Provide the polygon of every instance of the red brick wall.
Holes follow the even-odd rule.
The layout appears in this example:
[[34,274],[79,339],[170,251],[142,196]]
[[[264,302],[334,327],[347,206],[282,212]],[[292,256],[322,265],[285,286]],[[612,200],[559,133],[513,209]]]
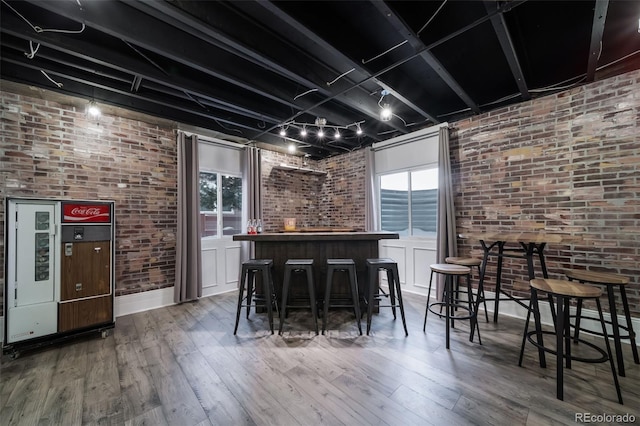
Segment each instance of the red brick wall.
[[[1,95],[0,192],[3,199],[8,196],[23,197],[114,200],[116,204],[116,247],[115,270],[116,295],[139,292],[173,285],[175,268],[176,196],[177,180],[176,144],[173,129],[115,116],[103,115],[97,124],[87,120],[84,113],[69,105],[2,91]],[[0,244],[4,244],[4,201],[0,207]],[[0,247],[0,262],[4,264],[4,247]],[[1,294],[4,288],[4,267],[1,273],[2,282]]]
[[[364,165],[364,151],[358,151],[319,161],[310,160],[295,156],[262,150],[263,210],[265,232],[281,231],[285,217],[296,217],[297,227],[347,227],[364,231],[364,186],[365,182]],[[320,171],[326,174],[305,173],[298,171],[281,170],[273,167],[282,164]]]
[[[582,237],[583,241],[573,245],[549,246],[547,267],[555,278],[563,268],[584,268],[596,271],[618,272],[631,277],[632,283],[627,290],[634,314],[639,317],[640,261],[640,70],[610,79],[487,113],[452,124],[457,129],[450,140],[455,181],[458,231],[539,231],[560,232]],[[527,290],[525,267],[523,261],[507,261],[505,272],[507,286],[520,290]],[[462,252],[481,255],[480,247],[470,241],[459,241]],[[489,284],[495,283],[493,269]]]

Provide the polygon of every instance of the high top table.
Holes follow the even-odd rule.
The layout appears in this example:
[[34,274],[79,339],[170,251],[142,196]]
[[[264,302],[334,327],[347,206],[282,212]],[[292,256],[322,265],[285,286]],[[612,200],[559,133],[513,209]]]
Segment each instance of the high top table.
[[[323,295],[320,299],[324,299],[324,289],[327,269],[326,260],[330,258],[347,258],[355,260],[359,292],[362,297],[366,286],[366,258],[379,258],[379,239],[398,239],[400,234],[389,232],[350,232],[339,231],[335,232],[284,232],[253,234],[237,234],[233,236],[233,241],[248,241],[253,242],[255,249],[255,258],[263,258],[274,259],[274,284],[278,300],[281,300],[285,261],[289,259],[314,259],[314,281],[316,288],[316,294]],[[337,273],[332,287],[331,298],[350,300],[351,294],[348,280]],[[292,282],[291,297],[295,304],[295,299],[308,300],[308,292],[306,284],[298,285]],[[260,282],[256,287],[256,292],[261,292]]]
[[[511,258],[526,258],[529,280],[535,279],[534,257],[538,257],[543,277],[548,279],[548,273],[545,262],[544,251],[547,244],[567,244],[581,241],[580,237],[565,234],[551,233],[533,233],[523,232],[519,233],[501,232],[471,232],[459,234],[459,238],[479,240],[484,253],[479,282],[479,295],[483,289],[485,274],[489,256],[497,256],[496,287],[495,298],[485,300],[494,300],[494,322],[497,322],[499,309],[499,300],[513,300],[528,310],[528,305],[523,303],[530,298],[517,298],[501,289],[502,258],[506,257]],[[517,245],[516,247],[504,247],[509,243]],[[507,297],[501,299],[501,294]],[[480,303],[480,297],[476,302]]]

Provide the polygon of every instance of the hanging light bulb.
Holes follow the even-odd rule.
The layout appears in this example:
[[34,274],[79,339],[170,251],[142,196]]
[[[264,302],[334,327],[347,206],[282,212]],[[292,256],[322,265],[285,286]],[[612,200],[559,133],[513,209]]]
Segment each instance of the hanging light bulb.
[[295,153],[296,151],[296,145],[293,143],[292,143],[288,145],[288,152],[291,153]]
[[382,109],[380,113],[380,120],[383,121],[390,121],[393,115],[393,113],[389,104],[387,103],[382,104]]
[[357,126],[356,133],[358,135],[362,135],[363,132],[359,123],[357,123],[356,126]]
[[306,125],[303,125],[303,127],[301,131],[300,130],[300,134],[303,138],[304,137],[307,135]]
[[323,138],[324,136],[324,132],[322,127],[320,127],[317,133],[317,135],[319,138]]
[[284,136],[282,137],[286,136],[286,132],[284,128],[284,127],[285,126],[281,127],[280,132],[279,131],[280,136]]
[[336,139],[340,139],[341,135],[338,129],[339,128],[335,128],[334,137]]

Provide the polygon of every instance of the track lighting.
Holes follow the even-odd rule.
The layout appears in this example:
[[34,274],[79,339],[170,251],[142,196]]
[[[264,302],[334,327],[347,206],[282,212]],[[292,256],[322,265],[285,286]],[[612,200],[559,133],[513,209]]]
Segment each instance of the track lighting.
[[[335,141],[343,138],[343,136],[348,138],[351,131],[356,136],[360,136],[364,134],[361,126],[364,121],[356,122],[343,126],[328,125],[326,118],[321,117],[317,117],[313,123],[309,123],[290,121],[278,125],[280,129],[279,132],[280,136],[284,137],[288,136],[286,131],[289,126],[300,128],[300,137],[314,136],[314,133],[317,138],[323,138],[327,136],[332,136]],[[326,134],[324,129],[328,126],[335,130],[329,134],[331,135]]]

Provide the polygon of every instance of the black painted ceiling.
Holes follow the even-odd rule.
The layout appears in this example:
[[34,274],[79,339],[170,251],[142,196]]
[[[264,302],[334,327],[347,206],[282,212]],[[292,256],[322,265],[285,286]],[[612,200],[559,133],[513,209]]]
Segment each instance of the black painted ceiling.
[[[442,122],[455,120],[640,68],[640,0],[544,1],[250,1],[215,2],[211,1],[1,0],[1,78],[133,110],[246,139],[284,147],[296,140],[299,151],[321,159]],[[317,117],[326,119],[325,137],[319,139],[312,125],[306,138],[298,133],[306,123],[315,124]],[[395,113],[389,121],[380,121],[381,104],[391,105]],[[333,137],[336,125],[342,136],[338,141]],[[357,122],[365,133],[356,135]],[[284,123],[287,136],[278,135]]]

